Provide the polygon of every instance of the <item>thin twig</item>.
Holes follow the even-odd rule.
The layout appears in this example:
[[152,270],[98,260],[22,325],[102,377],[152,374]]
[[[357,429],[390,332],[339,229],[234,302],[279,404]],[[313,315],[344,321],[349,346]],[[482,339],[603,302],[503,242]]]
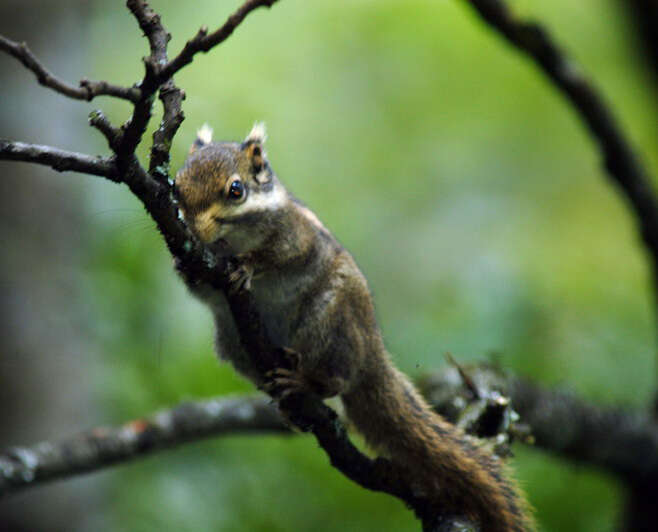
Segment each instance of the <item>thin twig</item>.
[[140,93],[139,89],[132,87],[123,87],[111,84],[105,81],[92,81],[85,79],[80,80],[80,87],[73,86],[55,76],[43,66],[25,43],[18,43],[0,35],[0,49],[15,57],[28,69],[34,73],[40,84],[71,98],[90,101],[97,96],[107,95],[135,102],[139,99]]
[[30,162],[48,166],[60,172],[72,171],[105,177],[115,182],[121,181],[116,168],[114,157],[107,157],[95,156],[62,150],[53,147],[0,139],[0,160],[8,160]]
[[207,52],[227,39],[246,17],[251,12],[260,7],[270,7],[278,0],[247,0],[239,9],[235,11],[219,29],[212,33],[208,34],[208,29],[205,25],[200,29],[194,38],[187,42],[182,51],[173,59],[159,72],[159,76],[163,79],[168,79],[186,65],[190,63],[198,52]]
[[140,99],[141,91],[136,87],[125,87],[112,84],[106,81],[94,81],[83,77],[80,81],[80,87],[84,90],[86,90],[88,95],[86,99],[90,101],[97,96],[104,95],[127,100],[134,103]]
[[451,352],[446,352],[445,356],[448,363],[457,369],[463,382],[473,395],[474,398],[479,399],[481,398],[481,394],[477,387],[467,372],[462,365],[458,363],[454,357]]
[[117,149],[117,145],[121,132],[111,124],[109,120],[101,110],[95,110],[90,113],[89,118],[89,124],[100,131],[105,137],[110,148],[114,151]]

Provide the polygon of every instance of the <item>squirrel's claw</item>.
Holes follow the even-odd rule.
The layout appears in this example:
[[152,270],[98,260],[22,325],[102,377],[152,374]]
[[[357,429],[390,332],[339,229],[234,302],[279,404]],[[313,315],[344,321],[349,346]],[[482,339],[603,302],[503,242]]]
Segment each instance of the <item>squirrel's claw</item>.
[[265,382],[262,386],[263,390],[274,398],[280,401],[291,395],[311,392],[312,389],[302,373],[296,369],[277,368],[270,371],[265,374]]
[[240,264],[235,266],[229,274],[228,279],[230,286],[229,290],[232,295],[243,291],[249,291],[251,288],[251,282],[254,275],[254,268],[245,264]]

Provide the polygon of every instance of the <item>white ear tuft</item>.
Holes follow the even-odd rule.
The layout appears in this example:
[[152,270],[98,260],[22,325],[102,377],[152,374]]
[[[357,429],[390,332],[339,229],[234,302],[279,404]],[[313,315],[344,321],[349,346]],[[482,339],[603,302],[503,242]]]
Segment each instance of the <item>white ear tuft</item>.
[[197,131],[197,139],[200,145],[210,144],[212,140],[213,129],[206,123]]
[[263,144],[265,141],[267,136],[266,134],[266,130],[264,122],[256,122],[247,137],[246,136],[245,142],[257,142]]

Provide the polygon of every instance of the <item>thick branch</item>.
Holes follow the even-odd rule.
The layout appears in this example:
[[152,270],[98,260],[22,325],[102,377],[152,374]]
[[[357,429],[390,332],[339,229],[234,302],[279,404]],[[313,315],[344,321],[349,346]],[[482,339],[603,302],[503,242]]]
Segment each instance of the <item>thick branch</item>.
[[149,453],[208,437],[241,433],[289,433],[277,411],[264,396],[255,398],[217,399],[182,404],[171,410],[161,411],[147,418],[137,419],[119,427],[97,428],[55,443],[44,442],[28,447],[15,447],[0,454],[0,496],[39,484],[43,482],[103,468],[116,463],[129,461]]
[[139,99],[140,91],[133,87],[123,87],[111,84],[105,81],[93,81],[85,79],[80,80],[80,87],[76,87],[65,82],[55,76],[45,68],[28,47],[25,43],[18,43],[0,35],[0,49],[15,57],[28,69],[34,73],[40,84],[71,98],[89,101],[100,95],[107,95],[135,102]]
[[8,160],[30,162],[48,166],[60,172],[72,171],[105,177],[116,182],[120,181],[113,157],[92,156],[84,154],[62,150],[53,147],[0,139],[0,160]]
[[652,181],[646,170],[640,163],[617,122],[599,92],[570,59],[559,49],[546,29],[538,24],[517,20],[503,0],[468,0],[484,20],[502,34],[511,44],[531,57],[556,86],[569,100],[578,114],[590,131],[602,154],[608,174],[630,203],[637,217],[641,234],[650,254],[654,278],[654,296],[658,301],[658,201],[651,185]]

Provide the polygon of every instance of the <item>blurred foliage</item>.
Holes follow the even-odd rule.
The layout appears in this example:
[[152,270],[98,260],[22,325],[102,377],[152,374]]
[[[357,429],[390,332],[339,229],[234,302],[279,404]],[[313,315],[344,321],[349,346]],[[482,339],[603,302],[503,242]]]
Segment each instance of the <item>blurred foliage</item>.
[[[283,0],[272,9],[255,12],[218,50],[197,57],[175,80],[186,91],[185,120],[173,146],[173,168],[179,167],[199,125],[209,121],[219,139],[241,139],[256,119],[268,122],[268,153],[275,170],[292,191],[311,206],[355,256],[371,283],[387,344],[401,367],[413,375],[441,366],[446,350],[465,361],[495,356],[506,368],[549,384],[567,386],[596,401],[642,407],[657,382],[650,275],[631,214],[602,171],[599,155],[574,112],[527,60],[509,48],[472,13],[464,1]],[[253,391],[228,366],[217,364],[212,351],[212,328],[209,313],[189,296],[176,278],[160,237],[126,188],[90,179],[85,182],[88,219],[84,285],[89,304],[88,331],[106,360],[95,378],[96,399],[108,409],[106,422],[118,422],[187,398]],[[106,519],[116,531],[188,530],[317,531],[418,530],[411,514],[394,499],[357,488],[334,471],[312,439],[250,436],[197,443],[107,473],[112,479]],[[618,3],[611,0],[556,1],[518,0],[510,3],[523,15],[541,20],[597,83],[652,172],[658,175],[658,105]],[[611,531],[621,504],[620,487],[608,477],[528,449],[520,449],[514,466],[544,530]],[[147,46],[128,11],[115,2],[94,1],[81,45],[89,48],[90,77],[130,84],[140,77]],[[216,28],[238,2],[152,0],[173,36],[170,51],[178,50],[202,23]],[[101,105],[116,124],[124,121],[130,108],[125,103],[102,100],[79,108],[79,122],[90,109]],[[105,152],[102,139],[89,133],[75,149]]]

